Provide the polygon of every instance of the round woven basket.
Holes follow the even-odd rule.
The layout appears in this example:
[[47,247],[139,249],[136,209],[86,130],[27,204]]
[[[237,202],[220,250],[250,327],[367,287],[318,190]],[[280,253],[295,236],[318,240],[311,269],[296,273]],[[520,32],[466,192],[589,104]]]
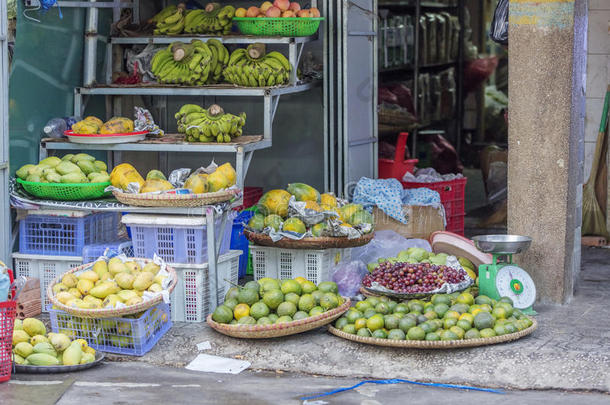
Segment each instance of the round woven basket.
[[465,340],[433,341],[401,340],[393,340],[369,337],[363,337],[353,334],[346,333],[330,325],[328,327],[329,332],[339,337],[349,340],[357,342],[380,346],[419,349],[445,349],[460,348],[475,347],[495,344],[512,341],[519,339],[530,334],[536,330],[538,325],[534,318],[530,318],[533,323],[530,327],[521,331],[509,334],[488,338],[481,338]]
[[374,231],[366,234],[359,238],[349,239],[346,237],[314,237],[304,238],[300,240],[295,240],[287,238],[283,238],[275,242],[267,235],[244,230],[247,239],[256,244],[262,246],[277,247],[291,249],[318,249],[341,248],[348,248],[362,246],[367,244],[374,238]]
[[212,318],[212,314],[208,314],[207,321],[208,325],[217,331],[221,333],[232,337],[250,339],[261,339],[285,336],[301,333],[307,331],[329,324],[346,312],[350,308],[351,302],[349,298],[345,298],[345,302],[339,307],[316,316],[285,323],[269,325],[233,325],[217,323]]
[[[90,269],[94,263],[88,263],[74,268],[59,276],[50,283],[47,288],[47,296],[55,308],[62,310],[72,315],[85,318],[106,318],[119,317],[139,313],[144,311],[160,303],[163,299],[160,294],[149,300],[144,301],[138,304],[118,309],[114,308],[90,309],[85,309],[70,307],[65,305],[57,300],[53,291],[53,286],[61,281],[64,275],[71,273],[78,273]],[[175,270],[171,267],[167,265],[166,270],[168,271],[171,281],[167,289],[171,293],[175,287],[177,282],[177,276]],[[149,259],[134,258],[134,260],[140,261],[146,263],[152,261]]]
[[118,201],[124,204],[128,205],[144,207],[182,207],[187,208],[204,206],[229,201],[236,197],[240,191],[238,190],[220,190],[222,191],[199,194],[135,194],[113,191],[113,194]]

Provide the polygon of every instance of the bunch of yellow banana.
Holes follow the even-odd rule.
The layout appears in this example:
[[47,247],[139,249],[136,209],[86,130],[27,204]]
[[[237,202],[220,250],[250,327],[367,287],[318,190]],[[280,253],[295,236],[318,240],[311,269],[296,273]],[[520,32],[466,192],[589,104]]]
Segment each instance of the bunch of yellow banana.
[[153,31],[154,35],[177,35],[182,33],[184,29],[186,16],[192,12],[190,11],[186,11],[185,3],[181,3],[177,6],[168,6],[152,18],[152,22],[156,23],[156,27]]
[[159,83],[169,84],[202,85],[212,83],[217,83],[220,79],[224,68],[229,60],[229,52],[220,41],[213,39],[206,41],[194,40],[189,44],[174,42],[164,49],[159,50],[153,57],[151,61],[151,71],[156,77]]
[[217,3],[210,3],[202,10],[200,9],[189,12],[185,19],[185,23],[184,32],[193,34],[197,33],[202,34],[221,34],[226,35],[231,32],[232,20],[235,14],[235,8],[229,5],[222,7]]
[[185,104],[175,115],[180,133],[185,133],[187,142],[211,142],[226,143],[231,142],[232,138],[238,137],[242,135],[242,129],[245,124],[246,115],[243,111],[239,116],[227,113],[219,106],[215,104],[206,109],[194,104]]
[[224,77],[227,82],[242,86],[255,87],[263,87],[281,85],[287,83],[290,77],[290,73],[292,68],[285,56],[278,52],[274,51],[265,54],[265,48],[263,44],[256,43],[251,45],[246,49],[241,48],[234,51],[229,58],[228,64],[223,73]]

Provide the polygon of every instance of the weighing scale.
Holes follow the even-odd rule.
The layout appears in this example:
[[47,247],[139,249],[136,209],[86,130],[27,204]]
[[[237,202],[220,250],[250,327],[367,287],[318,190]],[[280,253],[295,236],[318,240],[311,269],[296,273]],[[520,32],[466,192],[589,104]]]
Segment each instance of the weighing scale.
[[532,239],[526,236],[512,235],[484,235],[472,237],[475,245],[480,251],[493,254],[492,264],[483,264],[479,266],[479,293],[497,300],[504,296],[512,299],[514,307],[529,315],[533,315],[537,313],[531,308],[536,298],[536,287],[530,275],[523,269],[513,263],[512,255],[524,252],[529,248]]

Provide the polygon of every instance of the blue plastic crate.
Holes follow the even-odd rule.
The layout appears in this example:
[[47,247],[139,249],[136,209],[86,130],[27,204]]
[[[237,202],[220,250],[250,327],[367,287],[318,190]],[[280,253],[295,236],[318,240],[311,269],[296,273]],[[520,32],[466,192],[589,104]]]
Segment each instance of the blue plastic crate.
[[[122,221],[127,225],[131,232],[134,255],[138,257],[152,257],[156,254],[168,263],[201,264],[208,262],[207,241],[207,227],[205,223],[205,218],[199,217],[168,216],[158,215],[153,216],[138,214],[123,215]],[[220,244],[219,255],[227,253],[230,248],[232,226],[235,214],[229,213],[223,230],[221,226],[222,222],[219,217],[215,223],[216,244]]]
[[248,263],[249,247],[249,242],[244,233],[243,223],[248,223],[251,218],[254,214],[254,211],[242,211],[236,218],[234,221],[232,231],[230,248],[233,250],[240,250],[244,252],[239,259],[239,278],[245,277]]
[[96,261],[101,256],[105,254],[108,257],[112,257],[121,254],[123,254],[128,257],[134,257],[132,242],[126,239],[98,244],[86,245],[82,250],[83,263],[88,263]]
[[85,245],[93,244],[115,240],[117,236],[119,217],[117,213],[109,212],[95,213],[82,216],[68,212],[64,215],[43,215],[31,214],[19,222],[19,252],[29,254],[63,256],[80,256]]
[[172,326],[169,304],[161,303],[140,314],[122,317],[98,319],[77,317],[60,310],[49,308],[51,326],[54,333],[64,333],[72,339],[85,339],[91,347],[98,351],[128,355],[141,356],[150,351],[161,338]]

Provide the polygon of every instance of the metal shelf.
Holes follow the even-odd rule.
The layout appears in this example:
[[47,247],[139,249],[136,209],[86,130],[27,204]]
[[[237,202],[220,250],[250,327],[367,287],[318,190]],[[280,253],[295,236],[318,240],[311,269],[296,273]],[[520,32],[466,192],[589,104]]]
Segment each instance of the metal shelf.
[[449,67],[453,66],[457,64],[457,61],[448,61],[446,62],[442,62],[434,63],[419,65],[419,69],[431,69],[436,68]]
[[225,44],[249,44],[254,43],[277,44],[301,44],[317,40],[317,35],[302,37],[278,37],[260,36],[238,35],[221,36],[205,35],[195,35],[189,36],[179,35],[177,36],[149,36],[127,37],[111,37],[109,41],[112,44],[169,44],[177,41],[188,42],[199,39],[200,40],[217,39]]
[[[417,0],[398,0],[394,1],[390,0],[380,0],[378,3],[378,7],[404,7],[413,8],[417,7]],[[451,5],[439,3],[431,2],[421,2],[420,5],[421,8],[427,8],[444,9],[457,8],[459,5]]]
[[386,68],[382,68],[378,71],[381,73],[388,73],[403,72],[401,71],[407,72],[411,72],[415,69],[414,68],[412,64],[406,64],[408,65],[395,66]]

